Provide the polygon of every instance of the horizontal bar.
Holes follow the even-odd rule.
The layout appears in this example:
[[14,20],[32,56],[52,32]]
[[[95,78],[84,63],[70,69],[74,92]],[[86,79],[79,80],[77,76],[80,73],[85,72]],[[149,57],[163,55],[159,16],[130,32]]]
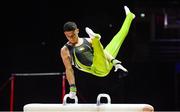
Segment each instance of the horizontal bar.
[[64,72],[60,73],[14,73],[11,75],[18,76],[43,76],[56,75],[64,75],[66,73]]

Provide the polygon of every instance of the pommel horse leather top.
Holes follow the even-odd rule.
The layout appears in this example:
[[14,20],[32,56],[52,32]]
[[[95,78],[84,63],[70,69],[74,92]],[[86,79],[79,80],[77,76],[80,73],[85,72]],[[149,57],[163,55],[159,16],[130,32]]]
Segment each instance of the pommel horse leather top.
[[[97,103],[95,104],[80,104],[78,103],[78,99],[76,96],[74,99],[74,103],[67,103],[67,99],[69,96],[69,94],[66,94],[63,99],[63,103],[61,104],[51,104],[33,103],[27,104],[23,107],[23,111],[26,112],[61,112],[154,112],[154,107],[148,104],[111,104],[111,99],[109,95],[107,94],[102,93],[97,96]],[[107,98],[107,103],[101,103],[101,98],[103,97]]]

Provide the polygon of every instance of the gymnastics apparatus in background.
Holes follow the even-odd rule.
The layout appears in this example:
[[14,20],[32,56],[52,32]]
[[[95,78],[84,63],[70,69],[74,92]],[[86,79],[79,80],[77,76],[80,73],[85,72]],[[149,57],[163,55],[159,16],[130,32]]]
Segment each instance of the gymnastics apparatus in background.
[[65,72],[61,73],[13,73],[9,79],[11,82],[11,89],[10,93],[11,91],[10,96],[10,112],[13,112],[14,110],[14,95],[15,87],[14,89],[15,83],[15,77],[17,77],[22,76],[20,77],[25,76],[61,76],[62,78],[62,90],[61,91],[62,93],[60,97],[60,99],[63,103],[63,99],[66,93],[66,86],[65,82],[66,84]]
[[[148,104],[111,104],[111,99],[109,95],[104,93],[97,95],[97,103],[95,104],[78,104],[78,100],[77,95],[74,99],[74,103],[67,103],[67,99],[69,96],[69,94],[66,94],[63,99],[63,103],[61,104],[50,104],[32,103],[24,105],[23,110],[23,112],[58,112],[154,112],[154,107]],[[107,98],[107,103],[101,103],[101,98],[103,97]]]
[[[23,110],[25,112],[37,112],[41,111],[46,112],[131,112],[154,112],[154,107],[148,104],[111,104],[111,99],[109,95],[104,93],[98,95],[97,98],[97,103],[95,104],[80,104],[78,103],[78,99],[77,95],[74,99],[71,100],[74,100],[74,103],[67,103],[67,100],[69,96],[69,94],[66,94],[66,81],[65,72],[62,73],[17,73],[12,74],[9,80],[11,81],[11,85],[10,104],[10,112],[13,112],[14,110],[14,95],[15,87],[14,89],[15,83],[15,77],[21,76],[58,76],[58,75],[62,77],[62,89],[61,91],[62,93],[60,97],[60,102],[62,102],[62,105],[61,103],[55,104],[51,104],[45,103],[47,104],[39,103],[31,103],[24,105]],[[101,98],[104,97],[107,99],[107,103],[101,103]]]

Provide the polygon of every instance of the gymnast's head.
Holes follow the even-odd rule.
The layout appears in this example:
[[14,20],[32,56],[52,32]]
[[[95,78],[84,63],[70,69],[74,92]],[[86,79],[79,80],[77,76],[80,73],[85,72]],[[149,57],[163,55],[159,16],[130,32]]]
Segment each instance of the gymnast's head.
[[79,36],[78,37],[79,30],[76,23],[72,21],[69,21],[65,23],[63,27],[63,30],[66,37],[69,41],[69,42],[73,44],[77,43]]

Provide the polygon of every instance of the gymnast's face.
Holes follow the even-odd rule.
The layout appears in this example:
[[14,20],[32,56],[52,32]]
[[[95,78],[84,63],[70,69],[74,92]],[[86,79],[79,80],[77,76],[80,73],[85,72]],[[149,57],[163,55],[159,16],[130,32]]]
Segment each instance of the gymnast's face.
[[72,31],[65,31],[64,33],[69,42],[73,44],[76,44],[78,41],[79,35],[78,37],[79,29],[76,29]]

